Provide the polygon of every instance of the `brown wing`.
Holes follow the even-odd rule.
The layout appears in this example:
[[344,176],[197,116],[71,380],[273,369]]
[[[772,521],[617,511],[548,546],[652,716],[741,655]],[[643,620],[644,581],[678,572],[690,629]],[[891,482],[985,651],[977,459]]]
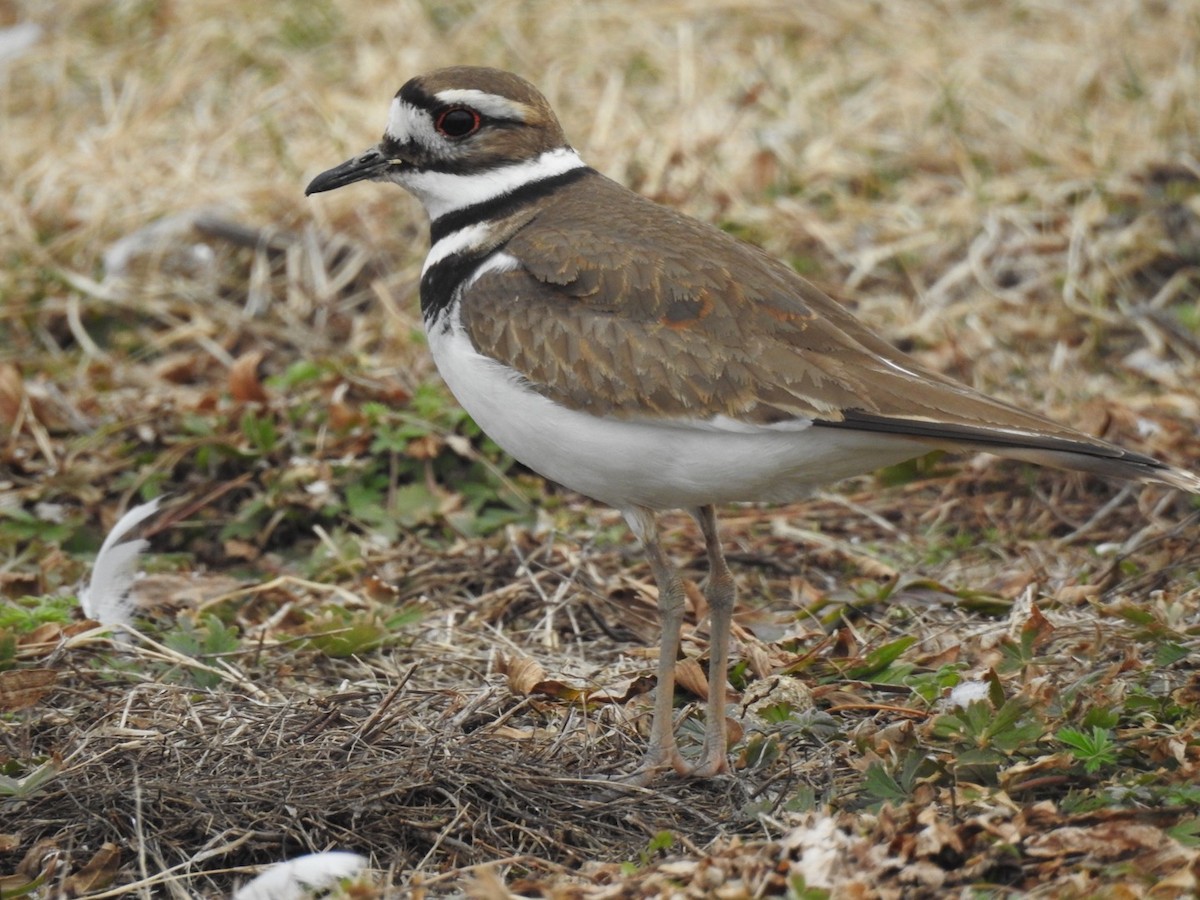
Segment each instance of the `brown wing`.
[[[777,260],[706,225],[644,199],[598,174],[560,190],[535,219],[537,228],[520,228],[502,248],[521,263],[510,271],[489,273],[473,285],[461,319],[478,350],[518,370],[537,391],[568,407],[602,416],[697,421],[719,416],[758,426],[805,417],[822,425],[897,434],[937,447],[971,446],[1047,464],[1089,469],[1125,477],[1152,478],[1197,491],[1200,479],[988,397],[924,367],[862,326],[839,304]],[[614,222],[614,208],[626,216]]]
[[[567,406],[603,415],[703,419],[717,414],[762,425],[798,417],[840,421],[848,409],[893,418],[1071,432],[992,400],[924,368],[861,326],[840,305],[776,260],[708,226],[650,202],[596,174],[555,194],[552,204],[535,218],[537,228],[522,227],[502,248],[521,262],[515,270],[484,275],[473,287],[462,320],[478,350],[519,370],[537,390]],[[607,207],[629,212],[619,224],[603,216]]]

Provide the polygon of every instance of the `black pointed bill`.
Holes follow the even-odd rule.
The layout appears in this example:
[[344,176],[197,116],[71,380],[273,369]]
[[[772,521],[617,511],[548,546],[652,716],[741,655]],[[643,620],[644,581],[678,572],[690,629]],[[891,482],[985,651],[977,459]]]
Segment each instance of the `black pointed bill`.
[[388,158],[379,148],[372,148],[343,163],[316,176],[305,189],[306,196],[339,188],[359,181],[376,179],[392,166],[403,165],[402,161]]

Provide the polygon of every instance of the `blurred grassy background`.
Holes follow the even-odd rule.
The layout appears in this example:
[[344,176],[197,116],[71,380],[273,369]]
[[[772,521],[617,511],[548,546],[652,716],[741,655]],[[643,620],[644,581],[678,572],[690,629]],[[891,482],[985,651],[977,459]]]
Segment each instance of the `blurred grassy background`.
[[[1181,166],[1192,174],[1174,186],[1193,206],[1199,120],[1195,3],[1038,3],[514,2],[174,2],[18,3],[0,3],[0,24],[37,23],[42,37],[23,55],[0,63],[0,234],[6,261],[0,280],[2,357],[30,362],[47,349],[35,334],[38,310],[62,292],[61,270],[98,278],[106,248],[158,218],[214,206],[249,224],[293,230],[308,222],[358,238],[383,255],[392,273],[415,274],[426,245],[418,206],[398,191],[366,187],[310,202],[301,195],[309,176],[377,140],[391,95],[410,75],[461,61],[514,69],[544,88],[584,158],[617,180],[762,244],[820,280],[856,290],[866,317],[897,340],[922,346],[952,340],[965,376],[1004,391],[1012,375],[1011,349],[1048,358],[1060,342],[1057,376],[1079,361],[1100,380],[1067,386],[1073,399],[1113,391],[1109,361],[1072,357],[1068,349],[1091,335],[1063,297],[1083,308],[1112,308],[1128,284],[1075,284],[1098,267],[1119,268],[1159,235],[1125,234],[1120,259],[1093,261],[1089,252],[1110,216],[1136,215],[1149,166]],[[1062,391],[1042,365],[1033,385],[1011,391],[1016,396]],[[103,313],[105,301],[82,297],[82,313]],[[1075,242],[1074,272],[1058,239]]]

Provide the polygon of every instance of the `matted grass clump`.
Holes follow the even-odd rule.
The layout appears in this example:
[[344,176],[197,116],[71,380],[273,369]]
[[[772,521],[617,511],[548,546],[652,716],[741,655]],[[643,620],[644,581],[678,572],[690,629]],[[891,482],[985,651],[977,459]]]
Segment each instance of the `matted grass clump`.
[[[1200,468],[1200,73],[1194,46],[1200,15],[1187,3],[1039,4],[358,2],[148,4],[84,2],[0,6],[0,507],[0,896],[225,896],[271,864],[327,849],[361,853],[368,865],[336,890],[345,896],[441,895],[578,897],[725,896],[1190,896],[1200,877],[1200,545],[1192,498],[994,461],[933,456],[834,487],[805,505],[726,511],[721,522],[741,590],[730,679],[734,776],[694,784],[667,777],[647,790],[605,780],[634,766],[644,746],[657,634],[652,578],[617,515],[539,480],[504,456],[454,404],[427,360],[414,293],[427,240],[421,210],[403,192],[370,184],[306,201],[307,179],[378,140],[391,94],[411,75],[454,62],[510,67],[542,86],[585,159],[617,180],[765,247],[841,297],[863,318],[935,369],[1182,467]],[[133,637],[86,621],[76,603],[103,539],[125,509],[167,495],[144,525]],[[698,753],[708,636],[701,593],[693,591],[676,703],[685,753]],[[702,544],[682,516],[666,519],[668,545],[693,580],[704,571]]]

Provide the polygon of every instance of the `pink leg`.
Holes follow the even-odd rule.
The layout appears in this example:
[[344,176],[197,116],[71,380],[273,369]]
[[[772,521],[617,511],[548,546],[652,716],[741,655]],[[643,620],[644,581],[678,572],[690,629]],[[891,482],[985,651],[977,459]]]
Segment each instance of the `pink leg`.
[[641,764],[626,780],[638,784],[646,784],[659,772],[671,767],[680,774],[690,774],[691,768],[680,755],[675,741],[673,725],[674,669],[680,646],[680,635],[685,606],[685,597],[682,582],[674,565],[669,561],[660,544],[656,520],[653,511],[639,507],[622,511],[631,529],[644,546],[659,592],[658,606],[661,618],[662,638],[657,674],[657,683],[649,746]]
[[715,509],[711,504],[691,511],[704,535],[709,562],[709,572],[705,588],[705,595],[710,608],[711,636],[708,696],[704,745],[700,761],[689,773],[696,777],[710,777],[728,770],[725,711],[731,620],[736,598],[736,586],[732,575],[726,564],[719,537]]

